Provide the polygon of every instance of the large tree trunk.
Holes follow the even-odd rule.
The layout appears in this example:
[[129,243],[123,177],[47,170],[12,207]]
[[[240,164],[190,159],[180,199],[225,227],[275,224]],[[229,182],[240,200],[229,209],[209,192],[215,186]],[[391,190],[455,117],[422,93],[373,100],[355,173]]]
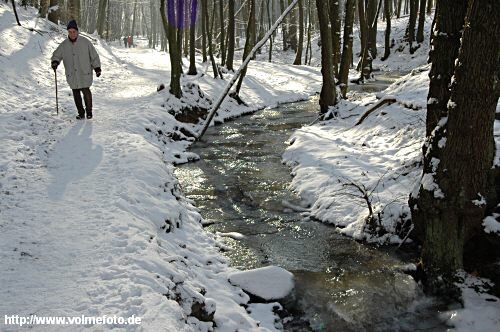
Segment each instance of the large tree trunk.
[[348,75],[352,57],[352,45],[353,35],[354,15],[356,4],[356,0],[346,0],[344,27],[343,44],[343,49],[341,59],[340,69],[339,76],[340,87],[342,96],[345,100],[348,86]]
[[298,4],[299,10],[299,20],[298,18],[299,24],[299,38],[296,55],[293,65],[301,65],[303,47],[304,31],[304,17],[303,4],[303,0],[299,0]]
[[[425,156],[425,160],[430,159],[434,166],[433,173],[424,173],[424,184],[433,180],[433,188],[423,185],[420,189],[420,194],[433,194],[433,200],[418,200],[418,209],[423,211],[425,227],[425,237],[423,245],[422,260],[424,266],[431,278],[431,291],[436,291],[434,282],[440,274],[448,275],[463,267],[463,255],[465,243],[480,231],[489,194],[491,187],[488,180],[494,160],[495,150],[493,135],[493,127],[498,96],[496,85],[498,62],[500,31],[500,4],[497,0],[470,1],[468,6],[460,49],[454,72],[454,81],[451,85],[451,94],[448,104],[448,121],[442,121],[431,137],[431,143],[437,141],[441,143],[432,144],[432,149],[440,149],[440,158],[436,159],[431,149]],[[481,59],[477,58],[477,50],[481,50]],[[457,7],[456,2],[452,4]]]
[[447,116],[447,104],[450,96],[449,87],[453,73],[455,60],[458,56],[458,54],[466,10],[466,2],[461,1],[460,3],[450,0],[439,1],[436,8],[431,39],[431,45],[429,53],[429,61],[432,65],[429,75],[430,79],[429,91],[427,99],[426,137],[429,137],[441,118]]
[[323,81],[319,102],[320,106],[320,111],[322,114],[327,112],[329,107],[336,104],[336,95],[332,54],[333,53],[332,46],[332,41],[331,30],[329,26],[329,13],[328,2],[323,0],[316,0],[316,4],[317,8],[320,31],[321,45],[321,63],[322,67],[321,69]]
[[[426,141],[422,148],[424,157],[423,174],[434,174],[433,158],[439,161],[441,150],[438,145],[439,140],[430,140],[431,136],[441,119],[445,119],[448,115],[447,104],[450,97],[449,85],[453,74],[455,61],[458,56],[461,36],[466,10],[466,2],[462,2],[458,6],[454,0],[444,0],[437,3],[433,26],[429,56],[429,61],[431,62],[429,90],[427,98],[426,135]],[[433,206],[435,199],[433,191],[421,190],[416,195],[412,193],[409,199],[409,205],[414,226],[413,236],[423,242],[425,236],[426,228],[427,212],[434,212],[434,206],[426,211],[422,207]]]

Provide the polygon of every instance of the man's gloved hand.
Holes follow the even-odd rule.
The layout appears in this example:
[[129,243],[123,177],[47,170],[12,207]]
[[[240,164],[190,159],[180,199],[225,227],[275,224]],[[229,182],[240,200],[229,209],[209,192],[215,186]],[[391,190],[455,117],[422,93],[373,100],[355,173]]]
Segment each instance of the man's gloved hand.
[[101,69],[102,68],[98,67],[94,69],[97,77],[100,77],[101,73]]
[[52,61],[51,66],[54,71],[56,71],[57,67],[58,67],[59,63],[58,61]]

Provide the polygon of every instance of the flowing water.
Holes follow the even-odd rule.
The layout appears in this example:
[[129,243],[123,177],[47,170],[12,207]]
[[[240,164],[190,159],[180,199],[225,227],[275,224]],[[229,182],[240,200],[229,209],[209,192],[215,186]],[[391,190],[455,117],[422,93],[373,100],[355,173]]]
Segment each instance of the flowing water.
[[[291,179],[290,169],[281,162],[287,140],[294,130],[316,119],[318,114],[317,97],[308,101],[284,105],[274,109],[267,109],[209,129],[202,142],[197,143],[190,149],[201,157],[199,161],[179,166],[175,172],[186,195],[195,202],[205,220],[214,223],[206,230],[220,233],[237,232],[244,235],[243,239],[224,238],[230,250],[225,253],[233,266],[244,270],[269,265],[277,265],[293,272],[296,284],[294,298],[286,304],[288,311],[302,318],[285,325],[286,330],[343,331],[442,331],[446,328],[437,315],[441,304],[424,296],[412,277],[402,272],[403,266],[416,258],[395,248],[377,248],[356,242],[337,233],[333,227],[309,220],[300,213],[290,210],[283,201],[296,204],[298,198],[287,189]],[[388,85],[379,81],[377,86],[363,85],[370,91],[379,91]]]

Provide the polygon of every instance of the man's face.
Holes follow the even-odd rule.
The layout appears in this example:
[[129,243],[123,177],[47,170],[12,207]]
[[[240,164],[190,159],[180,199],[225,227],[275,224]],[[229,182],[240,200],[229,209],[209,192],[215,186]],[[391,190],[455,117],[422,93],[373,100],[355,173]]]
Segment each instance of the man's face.
[[70,39],[75,40],[77,38],[78,34],[78,30],[71,28],[69,29],[68,30],[68,35]]

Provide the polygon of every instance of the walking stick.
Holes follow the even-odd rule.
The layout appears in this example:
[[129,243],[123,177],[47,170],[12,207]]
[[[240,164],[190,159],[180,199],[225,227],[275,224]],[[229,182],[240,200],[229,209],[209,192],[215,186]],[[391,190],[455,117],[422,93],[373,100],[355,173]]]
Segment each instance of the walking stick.
[[58,95],[57,78],[57,72],[58,71],[54,70],[55,76],[55,80],[56,96],[56,112],[58,116]]

